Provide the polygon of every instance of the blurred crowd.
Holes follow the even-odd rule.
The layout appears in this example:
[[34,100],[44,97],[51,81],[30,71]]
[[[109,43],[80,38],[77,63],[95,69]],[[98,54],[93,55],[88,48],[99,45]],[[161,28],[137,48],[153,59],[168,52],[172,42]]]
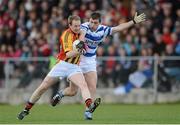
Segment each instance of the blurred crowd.
[[[33,57],[47,57],[55,55],[59,50],[59,37],[64,29],[67,28],[67,17],[74,14],[78,15],[82,18],[82,22],[88,21],[88,20],[92,11],[100,11],[102,14],[102,24],[110,26],[114,26],[131,20],[136,11],[139,13],[145,12],[147,16],[147,21],[130,28],[107,38],[105,40],[98,49],[97,54],[99,57],[106,56],[115,56],[122,57],[121,61],[117,61],[109,60],[105,62],[101,61],[98,62],[98,71],[99,75],[103,74],[102,78],[103,82],[107,82],[109,78],[113,79],[114,86],[118,86],[119,83],[126,83],[128,80],[128,76],[137,69],[141,70],[146,69],[152,69],[152,61],[142,59],[138,62],[123,60],[124,57],[128,56],[180,56],[180,1],[178,0],[0,0],[0,57],[18,57],[22,58]],[[162,66],[169,67],[180,67],[178,61],[171,62],[170,64],[166,61]]]

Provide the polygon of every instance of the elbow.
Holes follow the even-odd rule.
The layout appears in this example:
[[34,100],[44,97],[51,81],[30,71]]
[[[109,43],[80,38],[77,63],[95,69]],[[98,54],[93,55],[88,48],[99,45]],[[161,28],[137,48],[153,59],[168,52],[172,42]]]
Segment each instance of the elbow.
[[69,54],[66,54],[66,58],[70,58]]
[[66,57],[68,58],[72,57],[70,53],[68,53],[70,52],[66,53]]

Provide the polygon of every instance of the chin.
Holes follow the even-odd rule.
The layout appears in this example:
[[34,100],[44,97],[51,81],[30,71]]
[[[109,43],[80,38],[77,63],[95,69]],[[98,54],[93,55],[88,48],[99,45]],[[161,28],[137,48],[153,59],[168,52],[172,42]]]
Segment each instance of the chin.
[[76,31],[75,33],[79,34],[80,32],[81,31]]

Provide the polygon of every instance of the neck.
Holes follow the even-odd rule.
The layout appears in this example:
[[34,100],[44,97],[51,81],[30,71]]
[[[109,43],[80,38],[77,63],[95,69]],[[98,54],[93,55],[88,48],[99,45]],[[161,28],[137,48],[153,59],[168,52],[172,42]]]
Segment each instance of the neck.
[[97,29],[90,28],[91,31],[96,31],[98,29],[96,28]]
[[74,34],[78,34],[74,32],[73,31],[70,27],[69,30]]

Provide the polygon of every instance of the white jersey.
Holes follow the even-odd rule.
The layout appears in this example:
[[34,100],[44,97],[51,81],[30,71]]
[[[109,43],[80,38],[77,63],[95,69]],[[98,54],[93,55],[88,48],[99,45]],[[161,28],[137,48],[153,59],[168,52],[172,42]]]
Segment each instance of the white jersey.
[[103,39],[109,35],[111,35],[112,31],[112,28],[107,26],[101,25],[99,25],[96,31],[92,31],[89,26],[89,22],[88,22],[81,24],[81,30],[84,30],[86,33],[85,38],[85,42],[87,46],[86,50],[86,54],[83,55],[86,57],[91,57],[96,55],[96,51],[98,47],[98,46],[103,40]]

